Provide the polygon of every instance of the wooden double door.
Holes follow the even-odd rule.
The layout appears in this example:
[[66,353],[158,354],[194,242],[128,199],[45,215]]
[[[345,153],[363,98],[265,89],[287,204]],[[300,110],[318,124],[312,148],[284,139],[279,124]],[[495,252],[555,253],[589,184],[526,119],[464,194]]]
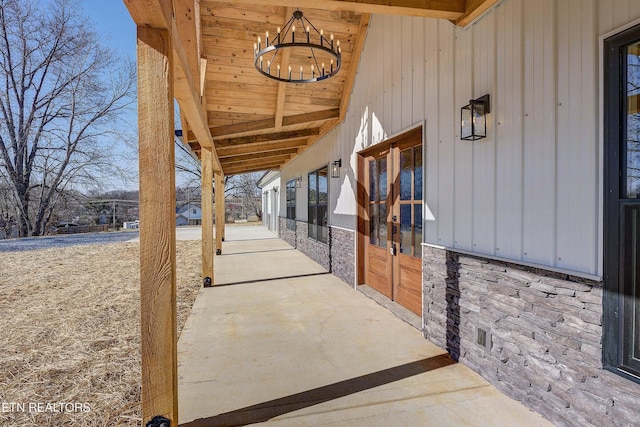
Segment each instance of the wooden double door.
[[362,236],[363,241],[360,247],[364,250],[363,269],[365,283],[418,315],[422,315],[422,252],[421,248],[423,216],[423,166],[422,129],[418,128],[399,137],[390,142],[380,145],[361,153],[362,181],[359,186],[362,193],[360,199],[363,219]]

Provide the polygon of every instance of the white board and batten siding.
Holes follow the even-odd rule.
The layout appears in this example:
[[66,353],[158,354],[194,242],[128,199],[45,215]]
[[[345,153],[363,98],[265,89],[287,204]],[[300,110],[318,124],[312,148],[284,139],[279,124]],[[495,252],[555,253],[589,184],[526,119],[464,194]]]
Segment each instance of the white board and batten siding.
[[[283,180],[309,171],[340,157],[344,161],[341,181],[331,180],[331,224],[355,229],[355,153],[415,125],[425,124],[425,243],[584,275],[601,277],[601,140],[597,130],[600,113],[599,88],[599,37],[640,17],[640,0],[504,0],[469,27],[459,28],[447,21],[385,15],[372,16],[345,122],[283,170]],[[471,99],[490,94],[492,111],[488,118],[488,138],[473,143],[459,140],[460,108]],[[299,191],[298,219],[306,218],[306,191]]]

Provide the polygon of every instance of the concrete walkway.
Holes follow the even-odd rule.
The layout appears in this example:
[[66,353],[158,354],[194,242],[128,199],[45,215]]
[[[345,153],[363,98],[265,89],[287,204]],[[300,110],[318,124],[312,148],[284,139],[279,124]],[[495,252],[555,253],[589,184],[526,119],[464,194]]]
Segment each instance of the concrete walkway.
[[328,273],[321,267],[262,227],[228,227],[222,255],[215,258],[216,287],[201,290],[179,341],[179,410],[181,426],[226,426],[262,423],[279,426],[549,426],[545,420],[519,403],[506,397],[465,366],[455,363],[441,350],[424,339],[419,332],[364,295]]

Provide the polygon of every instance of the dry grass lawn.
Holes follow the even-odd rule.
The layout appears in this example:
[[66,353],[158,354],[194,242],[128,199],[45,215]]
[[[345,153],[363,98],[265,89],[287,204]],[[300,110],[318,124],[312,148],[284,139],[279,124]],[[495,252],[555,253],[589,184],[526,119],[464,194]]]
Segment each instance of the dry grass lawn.
[[[137,426],[141,424],[140,409],[140,337],[138,242],[38,250],[0,254],[0,426]],[[178,326],[181,330],[201,285],[200,241],[177,241],[178,270]]]

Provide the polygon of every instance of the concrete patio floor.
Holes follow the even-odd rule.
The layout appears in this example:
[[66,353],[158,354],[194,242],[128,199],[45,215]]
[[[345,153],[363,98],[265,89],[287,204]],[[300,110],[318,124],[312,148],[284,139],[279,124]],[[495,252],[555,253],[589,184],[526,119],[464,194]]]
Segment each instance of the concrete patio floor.
[[263,227],[227,227],[223,255],[215,257],[216,287],[201,290],[178,342],[179,384],[179,411],[181,426],[228,426],[261,423],[277,426],[546,426],[551,424],[519,403],[506,397],[468,368],[451,360],[445,352],[424,339],[418,331],[360,292],[354,290]]

